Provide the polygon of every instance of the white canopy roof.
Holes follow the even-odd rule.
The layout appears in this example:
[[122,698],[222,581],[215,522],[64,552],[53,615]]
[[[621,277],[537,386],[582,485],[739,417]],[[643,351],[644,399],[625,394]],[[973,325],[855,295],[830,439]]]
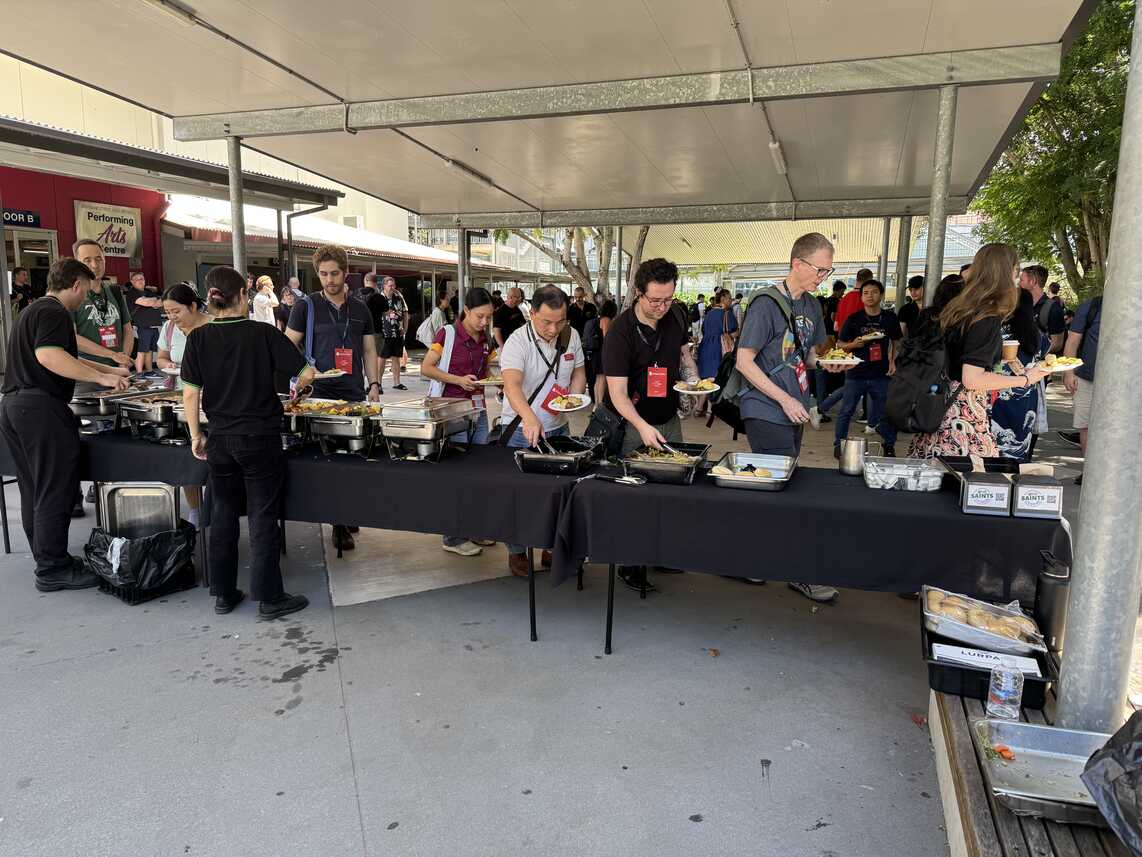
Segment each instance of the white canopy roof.
[[[98,4],[40,0],[3,16],[0,50],[147,106],[176,118],[176,135],[186,139],[239,135],[248,145],[422,214],[512,213],[493,217],[464,217],[464,225],[675,222],[918,212],[926,205],[933,151],[937,85],[961,83],[950,191],[955,207],[974,191],[1039,86],[1057,73],[1061,41],[1090,14],[1091,0],[732,0],[741,30],[732,28],[726,4],[685,0],[611,0],[605,4],[525,3],[514,0],[192,0],[104,0]],[[779,141],[788,176],[770,152],[770,140]]]

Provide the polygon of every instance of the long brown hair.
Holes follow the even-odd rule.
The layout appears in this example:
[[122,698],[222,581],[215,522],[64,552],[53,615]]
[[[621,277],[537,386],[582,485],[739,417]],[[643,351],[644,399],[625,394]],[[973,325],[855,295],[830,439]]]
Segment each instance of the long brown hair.
[[974,257],[966,277],[963,289],[939,314],[940,325],[945,333],[957,329],[962,331],[977,321],[994,316],[1004,320],[1014,311],[1018,302],[1018,287],[1014,284],[1013,275],[1019,264],[1018,255],[1013,247],[1002,242],[983,245]]

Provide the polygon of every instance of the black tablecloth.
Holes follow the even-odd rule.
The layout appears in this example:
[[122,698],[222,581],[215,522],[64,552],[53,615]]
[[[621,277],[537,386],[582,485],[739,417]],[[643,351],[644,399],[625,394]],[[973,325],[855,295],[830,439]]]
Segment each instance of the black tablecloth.
[[1041,563],[1039,549],[1050,549],[1070,559],[1069,539],[1059,521],[966,515],[959,510],[957,484],[946,476],[944,490],[932,494],[868,489],[861,480],[830,469],[801,468],[784,491],[774,493],[720,488],[702,474],[689,486],[660,485],[629,486],[590,480],[576,486],[561,511],[551,582],[556,586],[575,574],[578,562],[588,556],[592,562],[653,565],[726,575],[890,591],[915,591],[925,583],[993,600],[1017,598],[1031,604]]
[[[511,451],[498,447],[473,447],[468,453],[450,455],[440,462],[368,460],[352,454],[323,456],[312,447],[287,454],[287,476],[283,516],[285,520],[340,524],[511,541],[535,547],[551,547],[564,495],[575,484],[571,478],[523,474],[515,466]],[[126,431],[82,437],[81,480],[104,482],[153,481],[174,485],[206,485],[208,465],[194,457],[188,446],[170,446],[131,437]],[[0,474],[15,474],[6,444],[0,438]]]

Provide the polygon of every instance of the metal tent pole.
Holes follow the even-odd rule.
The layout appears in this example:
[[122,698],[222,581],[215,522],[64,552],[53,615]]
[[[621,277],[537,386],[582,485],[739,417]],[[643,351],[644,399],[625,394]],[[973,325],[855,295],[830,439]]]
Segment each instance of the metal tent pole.
[[241,138],[236,136],[227,137],[229,190],[230,196],[233,267],[245,276],[247,262],[245,244],[242,167],[241,162]]
[[890,244],[891,222],[891,217],[883,217],[883,230],[880,257],[878,267],[878,279],[887,289],[888,261],[888,257]]
[[896,294],[895,298],[897,313],[904,307],[907,295],[906,288],[909,270],[910,242],[912,223],[912,215],[908,215],[900,217],[896,265]]
[[470,275],[470,254],[469,233],[467,229],[462,228],[458,230],[457,254],[458,258],[457,271],[458,289],[457,293],[458,307],[463,308],[466,292],[469,286],[468,282]]
[[1142,7],[1137,6],[1119,157],[1107,276],[1101,316],[1100,352],[1094,394],[1075,556],[1070,589],[1065,650],[1062,665],[1056,726],[1113,733],[1123,723],[1142,576],[1142,459],[1136,452],[1136,432],[1142,418],[1142,397],[1135,394],[1136,374],[1129,360],[1133,331],[1142,306],[1142,248],[1136,239],[1142,227]]
[[[929,212],[925,274],[926,284],[938,283],[942,276],[947,213],[952,160],[958,89],[956,85],[940,86],[932,182]],[[930,305],[935,292],[935,288],[925,288],[924,306]]]

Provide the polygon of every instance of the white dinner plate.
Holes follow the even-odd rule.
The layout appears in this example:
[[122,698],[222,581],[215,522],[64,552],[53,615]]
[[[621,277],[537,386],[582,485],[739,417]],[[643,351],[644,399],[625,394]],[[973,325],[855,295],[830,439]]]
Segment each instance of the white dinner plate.
[[684,382],[680,382],[672,388],[677,392],[684,395],[701,396],[707,396],[713,394],[721,389],[720,385],[715,385],[712,389],[706,390],[692,390],[683,386]]
[[552,402],[549,406],[552,411],[556,411],[562,413],[568,413],[580,410],[587,407],[591,404],[590,398],[584,394],[568,394],[568,397],[578,398],[579,404],[573,407],[568,407],[564,408],[558,407]]

